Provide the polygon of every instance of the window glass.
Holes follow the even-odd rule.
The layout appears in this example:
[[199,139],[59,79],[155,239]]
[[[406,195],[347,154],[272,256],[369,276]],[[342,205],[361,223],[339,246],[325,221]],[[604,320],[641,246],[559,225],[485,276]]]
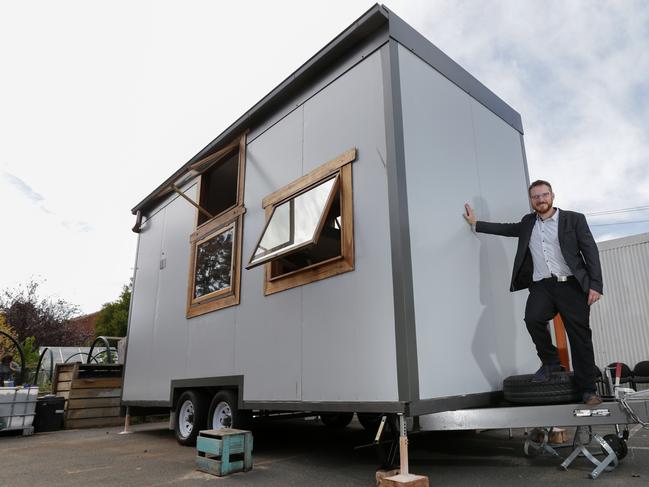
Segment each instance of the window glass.
[[196,263],[194,281],[194,299],[229,288],[232,281],[232,264],[234,233],[234,226],[231,226],[224,231],[213,236],[197,245],[196,252]]
[[257,247],[251,259],[249,267],[266,262],[278,256],[287,254],[309,244],[314,243],[317,239],[338,188],[338,177],[325,181],[309,190],[275,207],[272,215],[268,222]]
[[272,260],[271,264],[271,278],[275,278],[340,256],[342,252],[341,245],[340,198],[340,191],[336,191],[336,196],[331,205],[324,222],[316,243],[299,249],[286,255],[283,255]]

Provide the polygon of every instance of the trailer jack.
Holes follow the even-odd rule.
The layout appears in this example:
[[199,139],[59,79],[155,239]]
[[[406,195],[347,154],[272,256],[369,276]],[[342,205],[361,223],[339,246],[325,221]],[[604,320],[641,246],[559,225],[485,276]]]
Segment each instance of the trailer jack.
[[[561,465],[562,469],[567,470],[569,465],[578,457],[582,455],[595,465],[595,468],[589,475],[591,479],[597,479],[603,471],[611,471],[618,465],[620,460],[626,456],[627,448],[625,439],[626,433],[621,438],[619,433],[607,435],[603,437],[598,434],[593,434],[589,426],[578,426],[575,435],[574,449]],[[593,439],[601,448],[604,459],[598,460],[592,452],[587,447]]]
[[[595,469],[589,474],[591,479],[597,479],[603,471],[612,471],[626,455],[627,451],[626,440],[629,431],[625,429],[624,433],[620,434],[618,425],[616,425],[617,434],[610,434],[603,437],[598,434],[592,432],[592,426],[584,425],[576,428],[573,444],[573,450],[560,466],[563,470],[567,470],[574,460],[582,455],[595,465]],[[569,447],[571,445],[554,445],[548,442],[553,428],[534,428],[530,433],[524,444],[524,452],[526,456],[542,455],[546,454],[554,457],[562,458],[556,449]],[[601,448],[601,452],[593,452],[587,448],[594,441]],[[605,456],[601,461],[595,456]]]
[[554,457],[560,457],[555,448],[558,446],[550,444],[550,438],[553,428],[533,428],[528,435],[524,444],[524,454],[529,457],[539,454],[547,454]]

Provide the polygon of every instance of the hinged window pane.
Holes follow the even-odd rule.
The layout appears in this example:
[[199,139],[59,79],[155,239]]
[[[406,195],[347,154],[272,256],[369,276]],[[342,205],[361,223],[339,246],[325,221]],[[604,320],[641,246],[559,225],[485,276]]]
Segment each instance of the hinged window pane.
[[262,264],[280,256],[293,252],[305,246],[317,242],[325,217],[338,190],[339,177],[337,176],[323,182],[312,188],[276,206],[264,230],[247,268]]

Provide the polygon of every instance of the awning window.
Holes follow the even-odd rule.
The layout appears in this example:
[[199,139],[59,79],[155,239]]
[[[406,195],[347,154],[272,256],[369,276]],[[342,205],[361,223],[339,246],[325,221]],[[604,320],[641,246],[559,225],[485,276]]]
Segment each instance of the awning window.
[[339,175],[335,176],[275,206],[247,267],[249,269],[277,258],[291,253],[310,245],[316,244],[322,230],[326,216],[339,190]]

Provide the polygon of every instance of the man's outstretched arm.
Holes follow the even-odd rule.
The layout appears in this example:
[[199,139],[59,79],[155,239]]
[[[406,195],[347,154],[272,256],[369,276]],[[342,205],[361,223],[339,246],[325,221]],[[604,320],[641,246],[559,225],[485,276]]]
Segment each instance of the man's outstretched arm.
[[472,208],[467,202],[464,206],[465,210],[463,215],[468,224],[470,224],[477,232],[512,237],[516,237],[520,236],[520,223],[498,223],[486,222],[477,220]]

